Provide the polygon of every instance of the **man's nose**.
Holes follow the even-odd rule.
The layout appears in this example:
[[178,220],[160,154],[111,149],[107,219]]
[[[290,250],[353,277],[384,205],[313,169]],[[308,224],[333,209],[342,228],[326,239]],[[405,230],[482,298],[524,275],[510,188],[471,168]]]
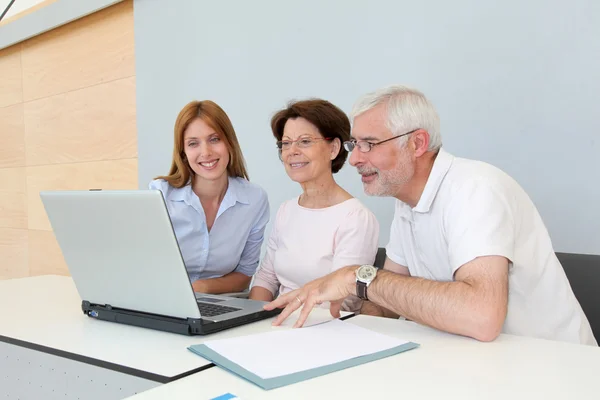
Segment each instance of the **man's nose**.
[[351,166],[355,167],[363,163],[364,161],[364,157],[363,157],[361,152],[356,148],[351,152],[350,153],[349,162]]

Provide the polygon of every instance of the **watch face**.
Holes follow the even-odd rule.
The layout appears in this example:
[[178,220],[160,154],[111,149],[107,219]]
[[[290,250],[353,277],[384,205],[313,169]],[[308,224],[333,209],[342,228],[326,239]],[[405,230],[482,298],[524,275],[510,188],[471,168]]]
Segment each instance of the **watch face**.
[[364,281],[368,281],[372,280],[375,276],[376,270],[374,267],[368,266],[361,266],[359,269],[357,274],[359,279]]

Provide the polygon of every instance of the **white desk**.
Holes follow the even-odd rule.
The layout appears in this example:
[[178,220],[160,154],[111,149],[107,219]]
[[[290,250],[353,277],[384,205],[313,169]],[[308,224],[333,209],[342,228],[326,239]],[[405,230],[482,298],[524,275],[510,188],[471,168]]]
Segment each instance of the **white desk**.
[[132,400],[179,399],[209,399],[229,392],[243,400],[254,399],[303,399],[312,398],[335,399],[395,398],[410,399],[496,399],[501,400],[528,399],[600,399],[600,348],[504,335],[491,343],[484,343],[471,339],[439,332],[410,322],[364,316],[357,316],[346,321],[372,330],[419,343],[421,347],[398,355],[277,389],[266,391],[222,369],[215,367],[131,397]]
[[[70,277],[54,276],[35,277],[0,281],[0,351],[11,357],[12,363],[17,365],[18,351],[24,357],[29,357],[27,362],[47,366],[48,354],[66,359],[99,367],[92,373],[98,373],[107,369],[148,381],[137,386],[144,390],[182,377],[212,366],[209,362],[187,350],[187,346],[200,343],[207,338],[211,339],[245,335],[275,329],[271,325],[271,319],[260,321],[207,336],[187,336],[97,320],[85,316],[81,310],[81,300]],[[46,357],[43,363],[29,359],[36,353]],[[55,373],[58,367],[48,367],[46,374]]]

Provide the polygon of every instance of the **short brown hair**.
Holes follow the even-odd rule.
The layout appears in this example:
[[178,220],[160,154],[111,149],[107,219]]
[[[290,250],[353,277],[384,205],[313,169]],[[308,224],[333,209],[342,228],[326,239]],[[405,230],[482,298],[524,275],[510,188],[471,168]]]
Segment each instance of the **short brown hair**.
[[193,172],[185,158],[184,145],[184,133],[190,123],[197,118],[201,119],[217,132],[224,141],[229,151],[229,163],[227,167],[228,175],[232,177],[239,177],[249,179],[245,166],[245,161],[233,126],[229,118],[223,109],[218,105],[212,101],[208,100],[202,101],[193,101],[187,104],[180,112],[176,120],[174,128],[174,144],[172,165],[168,176],[160,176],[156,179],[164,179],[173,187],[180,188],[184,186],[188,183]]
[[336,139],[340,139],[340,150],[336,158],[333,160],[331,165],[332,173],[337,173],[343,166],[349,154],[342,144],[350,139],[350,122],[346,114],[339,108],[326,100],[318,99],[311,99],[300,101],[290,102],[286,108],[277,112],[271,119],[271,127],[273,135],[279,142],[282,138],[285,125],[288,119],[303,118],[315,126],[319,131],[323,137]]

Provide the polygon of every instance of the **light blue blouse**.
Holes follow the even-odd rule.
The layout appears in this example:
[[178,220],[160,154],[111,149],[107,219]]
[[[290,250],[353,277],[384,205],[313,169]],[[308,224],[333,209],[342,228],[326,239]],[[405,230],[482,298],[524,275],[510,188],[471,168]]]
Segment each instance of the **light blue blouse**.
[[149,189],[157,189],[162,192],[184,261],[191,280],[217,278],[234,271],[250,276],[254,274],[258,265],[265,228],[269,220],[270,214],[268,198],[264,189],[242,178],[229,178],[229,184],[210,232],[207,227],[205,214],[198,197],[189,185],[177,189],[161,178],[150,183]]

